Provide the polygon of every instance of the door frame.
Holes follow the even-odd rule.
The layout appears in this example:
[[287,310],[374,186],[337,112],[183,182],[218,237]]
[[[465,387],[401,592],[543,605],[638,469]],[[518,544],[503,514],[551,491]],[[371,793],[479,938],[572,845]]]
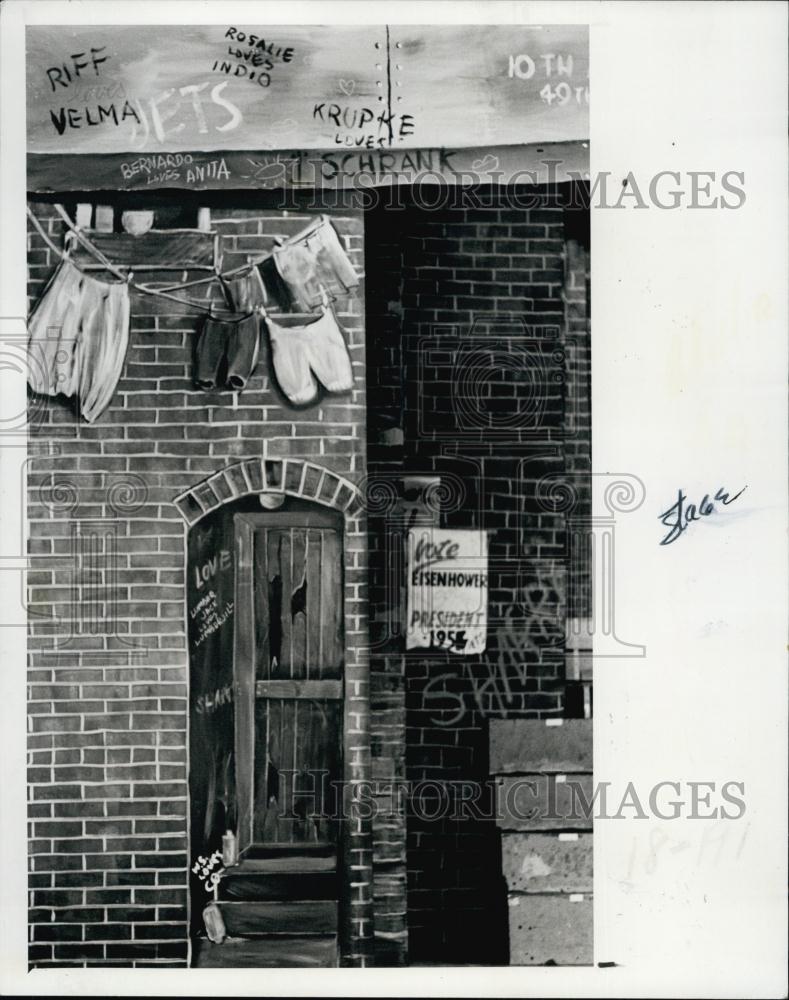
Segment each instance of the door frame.
[[[330,510],[318,509],[305,511],[238,512],[233,516],[236,563],[233,662],[235,696],[235,746],[234,757],[236,798],[238,807],[237,832],[239,855],[254,842],[255,756],[255,705],[257,696],[256,653],[255,591],[262,581],[255,581],[254,536],[257,528],[329,528],[338,532],[339,546],[341,590],[345,588],[344,525],[341,515]],[[342,678],[338,681],[317,681],[337,692],[331,698],[340,702],[341,716],[345,718],[345,679],[346,657],[345,616],[342,607]],[[337,734],[340,754],[340,779],[344,768],[345,736],[342,723]],[[338,816],[338,865],[341,857],[343,825]],[[303,687],[311,682],[292,682]]]

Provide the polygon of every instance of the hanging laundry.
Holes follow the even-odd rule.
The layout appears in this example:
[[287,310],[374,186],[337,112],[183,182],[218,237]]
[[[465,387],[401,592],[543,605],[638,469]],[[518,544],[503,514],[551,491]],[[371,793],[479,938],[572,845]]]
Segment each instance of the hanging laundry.
[[34,392],[52,396],[59,394],[78,397],[81,415],[89,422],[96,420],[110,403],[121,374],[128,346],[130,313],[128,284],[124,282],[107,282],[82,273],[68,258],[63,258],[32,313],[28,325],[29,383]]
[[341,244],[338,234],[328,217],[323,217],[272,251],[277,271],[287,289],[294,308],[306,311],[316,308],[322,301],[322,287],[333,297],[347,294],[359,284],[359,279]]
[[217,389],[221,363],[224,358],[227,362],[226,383],[229,389],[242,390],[251,376],[257,363],[260,336],[259,317],[255,312],[245,315],[207,316],[196,349],[197,366],[195,380],[197,385],[206,390]]
[[249,271],[236,276],[226,276],[223,280],[235,305],[236,311],[246,314],[266,306],[266,294],[259,269],[251,265]]
[[270,337],[273,367],[280,387],[289,400],[296,405],[303,405],[314,400],[318,392],[316,377],[330,393],[348,392],[353,386],[353,376],[350,356],[342,333],[331,310],[324,307],[322,316],[308,325],[283,326],[266,317]]

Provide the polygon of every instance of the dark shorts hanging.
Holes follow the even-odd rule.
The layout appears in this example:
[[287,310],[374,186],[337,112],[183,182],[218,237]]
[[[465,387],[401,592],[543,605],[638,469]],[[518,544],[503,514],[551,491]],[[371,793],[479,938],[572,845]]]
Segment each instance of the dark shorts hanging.
[[197,363],[195,381],[199,387],[208,390],[217,388],[218,375],[223,356],[227,358],[226,386],[234,390],[240,390],[244,388],[257,363],[259,340],[259,317],[253,313],[239,318],[227,318],[207,317],[196,348]]

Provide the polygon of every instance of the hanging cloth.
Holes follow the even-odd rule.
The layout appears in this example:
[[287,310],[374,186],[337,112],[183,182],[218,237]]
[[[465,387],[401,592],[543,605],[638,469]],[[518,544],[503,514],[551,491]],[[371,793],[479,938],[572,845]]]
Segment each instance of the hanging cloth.
[[308,311],[320,305],[323,297],[322,288],[333,297],[346,295],[359,284],[359,279],[341,244],[338,234],[328,217],[323,217],[273,250],[274,263],[291,299],[293,307],[300,310]]
[[124,282],[105,282],[81,272],[68,258],[64,257],[31,314],[28,325],[29,385],[35,392],[52,396],[59,394],[78,397],[81,415],[89,422],[95,421],[110,403],[120,377],[128,348],[130,315],[128,283]]
[[230,315],[219,316],[209,315],[205,320],[196,348],[196,385],[205,390],[212,390],[218,387],[221,363],[224,358],[227,362],[226,383],[228,388],[239,391],[245,387],[257,364],[260,332],[258,314],[252,313],[247,315],[234,316]]
[[353,386],[353,377],[351,361],[345,341],[332,311],[324,306],[321,317],[307,325],[285,326],[275,322],[265,314],[271,345],[273,367],[280,387],[289,400],[296,405],[303,405],[311,402],[317,397],[318,387],[316,377],[330,393],[348,392]]
[[258,267],[250,266],[246,273],[235,275],[230,274],[222,276],[238,312],[245,314],[266,306],[266,293]]

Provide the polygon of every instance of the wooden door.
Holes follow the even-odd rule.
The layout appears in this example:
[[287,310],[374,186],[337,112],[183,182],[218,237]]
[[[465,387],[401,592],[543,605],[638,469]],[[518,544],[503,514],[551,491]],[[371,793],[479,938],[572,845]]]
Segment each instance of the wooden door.
[[341,529],[331,512],[240,514],[234,516],[237,564],[234,666],[236,681],[236,774],[239,808],[239,851],[253,847],[328,847],[336,844],[339,826],[344,639],[342,541]]

